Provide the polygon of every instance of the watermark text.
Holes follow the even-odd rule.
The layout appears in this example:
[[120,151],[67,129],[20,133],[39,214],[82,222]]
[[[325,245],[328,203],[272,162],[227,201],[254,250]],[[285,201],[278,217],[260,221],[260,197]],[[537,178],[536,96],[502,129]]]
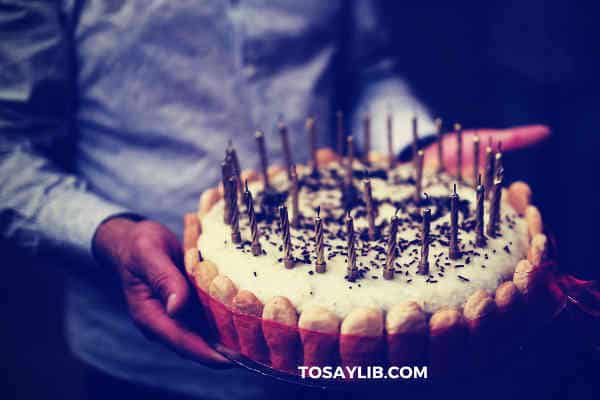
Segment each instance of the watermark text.
[[298,369],[302,379],[395,379],[428,379],[428,370],[427,366],[392,366],[388,367],[378,366],[325,366],[321,367],[315,366],[299,366]]

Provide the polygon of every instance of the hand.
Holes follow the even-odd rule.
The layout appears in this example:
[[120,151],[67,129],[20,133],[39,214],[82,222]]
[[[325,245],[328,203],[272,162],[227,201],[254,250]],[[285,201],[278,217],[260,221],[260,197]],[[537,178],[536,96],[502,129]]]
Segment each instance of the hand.
[[[472,142],[475,135],[479,135],[481,144],[480,159],[480,165],[483,165],[485,154],[484,149],[491,137],[493,143],[494,150],[500,141],[501,142],[503,151],[507,151],[526,147],[542,141],[550,135],[550,130],[547,126],[541,125],[528,125],[499,130],[491,129],[463,130],[463,177],[470,172],[470,168],[473,164],[473,159]],[[446,170],[451,173],[456,173],[456,158],[457,148],[456,133],[444,135],[443,142],[443,160]],[[432,144],[425,149],[425,163],[429,166],[437,166],[438,162],[438,149],[437,144]]]
[[156,339],[171,348],[184,357],[193,359],[212,366],[224,366],[230,362],[215,351],[199,336],[184,326],[176,317],[181,314],[186,304],[191,298],[188,283],[176,265],[182,265],[181,245],[175,235],[165,227],[155,222],[149,221],[136,222],[123,218],[113,218],[104,223],[98,228],[93,245],[95,255],[101,263],[113,266],[119,274],[131,317],[145,334],[151,338]]

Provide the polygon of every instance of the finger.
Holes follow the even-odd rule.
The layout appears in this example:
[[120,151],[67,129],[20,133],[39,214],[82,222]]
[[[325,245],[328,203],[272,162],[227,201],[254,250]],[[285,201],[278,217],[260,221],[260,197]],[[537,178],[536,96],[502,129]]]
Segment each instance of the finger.
[[159,295],[169,315],[173,315],[177,313],[187,301],[189,297],[189,288],[185,279],[178,269],[172,256],[173,252],[171,248],[177,244],[174,242],[169,244],[168,239],[163,243],[153,243],[141,240],[135,262],[135,270],[141,277],[143,281],[146,281],[155,294]]
[[[464,168],[469,168],[474,164],[473,139],[477,134],[480,138],[481,147],[480,156],[480,165],[483,165],[485,154],[484,148],[491,142],[494,150],[500,142],[504,151],[524,148],[542,141],[550,135],[550,129],[544,125],[528,125],[499,130],[490,129],[468,130],[463,131],[463,148],[462,155]],[[445,134],[443,140],[443,155],[444,167],[450,172],[456,172],[457,148],[456,133]],[[427,166],[437,166],[437,144],[432,144],[425,149],[425,158]]]
[[184,253],[181,251],[182,247],[181,243],[175,234],[169,231],[168,232],[164,239],[166,243],[168,254],[173,263],[177,268],[181,272],[185,271],[184,262]]
[[[144,294],[137,290],[137,298],[129,299],[132,309],[132,314],[137,324],[147,333],[153,338],[157,339],[184,357],[194,359],[213,366],[226,366],[231,362],[213,349],[199,336],[184,327],[166,314],[162,305],[159,301],[152,296],[150,292]],[[132,291],[129,293],[136,293],[136,291]]]

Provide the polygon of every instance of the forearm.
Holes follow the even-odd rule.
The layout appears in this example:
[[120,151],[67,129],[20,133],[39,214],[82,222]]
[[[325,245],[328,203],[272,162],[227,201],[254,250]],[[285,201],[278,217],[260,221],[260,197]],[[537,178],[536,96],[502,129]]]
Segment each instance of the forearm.
[[0,158],[0,232],[3,237],[34,253],[41,247],[47,246],[57,248],[89,257],[91,253],[91,242],[97,227],[110,216],[129,211],[122,207],[104,200],[87,189],[83,180],[76,176],[63,171],[42,155],[37,153],[28,145],[0,138],[1,151]]

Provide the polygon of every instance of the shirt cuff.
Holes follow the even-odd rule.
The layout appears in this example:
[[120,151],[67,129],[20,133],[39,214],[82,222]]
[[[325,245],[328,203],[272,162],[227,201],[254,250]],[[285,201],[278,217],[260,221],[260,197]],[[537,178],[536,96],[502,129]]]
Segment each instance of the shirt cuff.
[[37,218],[39,226],[44,227],[44,236],[51,239],[60,247],[67,248],[93,260],[92,245],[93,239],[97,229],[102,223],[111,218],[118,215],[137,216],[125,208],[105,200],[95,194],[81,190],[69,190],[51,194],[40,211]]

